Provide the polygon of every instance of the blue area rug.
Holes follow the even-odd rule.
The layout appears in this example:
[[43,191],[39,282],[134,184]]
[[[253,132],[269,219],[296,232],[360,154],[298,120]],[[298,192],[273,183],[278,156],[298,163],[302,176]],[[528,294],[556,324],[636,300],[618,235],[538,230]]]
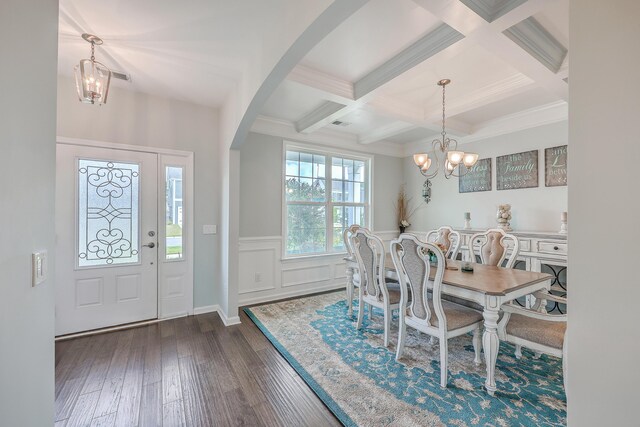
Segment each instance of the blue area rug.
[[485,366],[475,367],[470,335],[449,340],[449,383],[446,389],[440,388],[439,343],[430,344],[427,336],[409,329],[404,355],[400,362],[394,361],[398,327],[397,318],[392,323],[392,339],[388,349],[383,346],[382,311],[375,311],[372,320],[366,314],[363,329],[355,330],[355,315],[349,318],[343,293],[332,293],[244,309],[247,314],[344,425],[355,426],[555,426],[566,424],[566,400],[563,388],[561,359],[545,356],[535,360],[531,352],[523,349],[523,359],[517,360],[513,355],[514,347],[505,343],[501,344],[496,370],[497,393],[495,397],[488,396],[484,390]]

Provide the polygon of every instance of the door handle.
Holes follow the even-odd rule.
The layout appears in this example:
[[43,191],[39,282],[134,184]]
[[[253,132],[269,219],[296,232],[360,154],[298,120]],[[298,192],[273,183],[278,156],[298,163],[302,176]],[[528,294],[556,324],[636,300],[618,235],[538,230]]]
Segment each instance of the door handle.
[[148,243],[150,244],[142,245],[142,246],[146,247],[153,248],[155,247],[155,243],[153,242]]

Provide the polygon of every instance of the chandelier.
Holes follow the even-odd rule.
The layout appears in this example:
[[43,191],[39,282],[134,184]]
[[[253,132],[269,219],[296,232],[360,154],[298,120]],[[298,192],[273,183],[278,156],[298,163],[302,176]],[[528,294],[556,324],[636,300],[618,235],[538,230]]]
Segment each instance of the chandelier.
[[109,89],[112,72],[106,66],[95,60],[94,49],[96,45],[102,45],[104,41],[95,35],[84,33],[81,37],[91,44],[91,55],[90,59],[82,59],[74,68],[77,93],[80,101],[84,103],[95,104],[101,105],[106,103]]
[[[434,162],[432,158],[426,153],[420,153],[412,155],[414,162],[419,169],[422,175],[429,179],[434,178],[438,173],[441,166],[445,177],[448,179],[452,176],[459,177],[467,174],[478,160],[478,154],[461,151],[457,151],[457,140],[447,137],[445,127],[445,88],[451,81],[448,79],[442,79],[437,84],[442,87],[442,126],[441,139],[436,139],[432,141]],[[435,170],[429,171],[432,163],[435,163]],[[438,152],[442,153],[442,159],[439,157]],[[458,171],[456,174],[456,167]]]

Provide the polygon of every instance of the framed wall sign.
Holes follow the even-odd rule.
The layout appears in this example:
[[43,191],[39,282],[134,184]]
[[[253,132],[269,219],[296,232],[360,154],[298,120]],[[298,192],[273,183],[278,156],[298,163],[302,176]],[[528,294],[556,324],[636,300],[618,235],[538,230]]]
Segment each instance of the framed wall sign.
[[538,187],[538,150],[534,150],[525,152],[496,157],[496,168],[497,190],[517,189]]
[[559,146],[545,149],[545,187],[563,186],[567,186],[567,145]]
[[480,159],[471,169],[466,175],[459,177],[459,193],[490,191],[492,189],[491,172],[492,167],[491,158]]

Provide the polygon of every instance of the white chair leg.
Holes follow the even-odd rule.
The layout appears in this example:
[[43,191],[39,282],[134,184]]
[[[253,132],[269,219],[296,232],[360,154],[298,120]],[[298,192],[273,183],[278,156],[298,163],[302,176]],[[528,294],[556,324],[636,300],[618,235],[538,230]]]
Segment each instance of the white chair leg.
[[361,328],[364,314],[364,302],[361,294],[359,297],[358,305],[357,322],[356,329],[360,329]]
[[434,336],[430,336],[430,340],[429,341],[430,345],[434,345],[436,342],[436,337]]
[[401,358],[403,353],[406,335],[406,324],[404,320],[404,316],[400,313],[399,326],[399,333],[397,346],[396,357],[396,362]]
[[441,375],[441,381],[440,383],[441,387],[446,388],[448,380],[448,340],[444,337],[440,337],[440,353]]
[[515,345],[515,355],[516,359],[520,359],[522,356],[521,345]]
[[369,313],[369,320],[372,320],[373,314],[373,307],[370,303],[368,307]]
[[478,367],[481,363],[481,340],[480,327],[478,326],[473,332],[473,336],[472,340],[475,355],[474,362]]
[[539,359],[541,357],[542,353],[538,352],[534,352],[534,354],[533,358],[535,359]]
[[392,314],[391,310],[389,306],[384,307],[384,346],[388,348],[389,342],[389,337],[391,325],[391,320]]

